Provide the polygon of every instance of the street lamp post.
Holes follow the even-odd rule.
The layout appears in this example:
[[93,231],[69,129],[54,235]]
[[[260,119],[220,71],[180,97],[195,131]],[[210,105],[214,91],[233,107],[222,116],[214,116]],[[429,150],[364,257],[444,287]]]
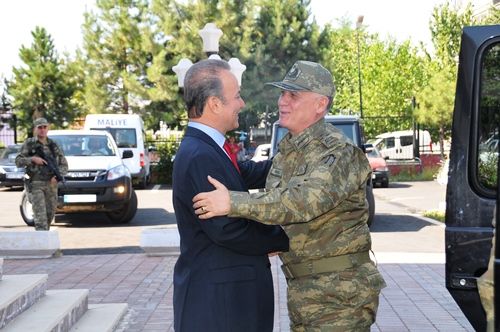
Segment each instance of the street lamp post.
[[362,84],[361,71],[360,50],[360,41],[359,39],[360,29],[362,26],[363,21],[364,17],[363,15],[359,15],[357,19],[356,25],[357,37],[357,51],[358,73],[358,77],[359,99],[359,108],[360,118],[363,118],[363,110],[362,91]]
[[[219,40],[223,33],[220,29],[218,29],[214,23],[207,23],[203,29],[198,31],[203,41],[203,51],[205,52],[209,59],[217,59],[221,60],[221,58],[218,54],[219,48]],[[176,73],[178,80],[178,87],[183,88],[184,84],[184,80],[187,70],[194,64],[188,59],[182,58],[177,65],[171,69]],[[243,72],[246,70],[246,66],[241,63],[239,59],[235,58],[231,58],[228,63],[231,68],[231,72],[235,75],[239,85],[241,86],[241,80]]]

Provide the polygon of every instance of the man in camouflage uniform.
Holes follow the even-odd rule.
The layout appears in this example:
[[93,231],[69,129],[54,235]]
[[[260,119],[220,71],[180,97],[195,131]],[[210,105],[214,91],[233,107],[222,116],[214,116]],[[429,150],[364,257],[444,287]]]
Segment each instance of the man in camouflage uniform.
[[38,118],[33,122],[34,126],[34,136],[25,141],[21,149],[20,153],[15,159],[17,167],[26,167],[26,174],[29,178],[25,186],[27,191],[29,201],[32,203],[35,227],[36,230],[49,230],[52,221],[54,217],[57,203],[57,180],[53,171],[51,171],[47,165],[47,161],[40,156],[40,150],[46,156],[52,157],[56,162],[59,172],[63,175],[67,173],[68,165],[62,151],[55,142],[48,138],[49,122],[44,118]]
[[477,283],[481,302],[486,313],[487,325],[487,332],[494,332],[494,303],[493,299],[494,295],[494,267],[495,253],[496,231],[495,233],[496,224],[495,220],[496,216],[496,207],[495,207],[493,220],[492,222],[494,233],[492,240],[492,245],[488,267],[487,271],[479,278]]
[[380,290],[385,286],[384,280],[369,256],[371,238],[367,224],[368,214],[368,204],[366,198],[366,183],[372,173],[365,154],[344,137],[340,131],[323,121],[334,96],[335,89],[330,72],[319,64],[306,61],[297,61],[281,82],[268,83],[282,90],[278,103],[281,125],[290,131],[279,144],[279,153],[275,156],[272,167],[267,177],[265,192],[251,193],[229,191],[216,180],[208,178],[217,189],[213,192],[199,194],[193,198],[195,211],[201,219],[227,214],[231,217],[244,217],[268,224],[282,225],[290,239],[290,252],[279,254],[283,263],[282,268],[288,282],[288,307],[292,331],[368,331],[375,320]]

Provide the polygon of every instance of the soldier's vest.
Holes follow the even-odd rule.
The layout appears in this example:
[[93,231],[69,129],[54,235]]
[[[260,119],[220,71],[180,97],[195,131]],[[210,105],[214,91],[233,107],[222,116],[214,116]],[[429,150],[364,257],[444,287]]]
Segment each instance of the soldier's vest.
[[[52,140],[48,140],[48,144],[44,145],[35,138],[30,138],[28,144],[28,148],[29,152],[28,157],[36,156],[40,157],[38,152],[41,148],[45,155],[49,154],[52,155],[54,159],[57,159],[56,148],[56,144]],[[26,174],[30,177],[31,181],[47,181],[51,179],[55,174],[50,171],[48,167],[44,165],[39,165],[31,164],[26,167]]]

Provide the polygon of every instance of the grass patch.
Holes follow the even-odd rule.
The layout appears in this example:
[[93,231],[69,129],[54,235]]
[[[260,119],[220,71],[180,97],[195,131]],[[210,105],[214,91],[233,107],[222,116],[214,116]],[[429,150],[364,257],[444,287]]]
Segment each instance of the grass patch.
[[424,212],[423,216],[439,221],[444,223],[445,221],[445,213],[444,211],[434,210],[430,210]]
[[420,181],[431,181],[435,179],[439,169],[438,167],[433,167],[431,168],[425,168],[419,173],[412,172],[407,170],[404,170],[399,173],[395,175],[391,175],[391,182],[397,182]]

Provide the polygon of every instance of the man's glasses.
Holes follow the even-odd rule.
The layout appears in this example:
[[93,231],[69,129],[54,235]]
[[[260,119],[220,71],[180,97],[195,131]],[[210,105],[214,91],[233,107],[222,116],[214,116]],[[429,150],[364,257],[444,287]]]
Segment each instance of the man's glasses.
[[36,129],[47,129],[48,126],[46,125],[41,125],[36,127],[38,128]]

